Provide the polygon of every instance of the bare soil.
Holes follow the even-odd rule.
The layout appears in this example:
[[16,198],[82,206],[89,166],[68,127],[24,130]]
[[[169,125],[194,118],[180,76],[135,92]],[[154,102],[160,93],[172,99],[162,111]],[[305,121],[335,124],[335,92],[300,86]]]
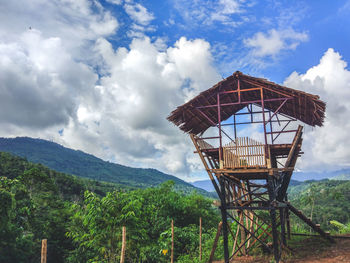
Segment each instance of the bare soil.
[[[298,239],[291,241],[289,246],[292,250],[283,252],[282,257],[280,263],[323,263],[327,263],[350,262],[350,239],[343,239],[339,238],[335,239],[336,243],[331,244],[318,237],[309,237],[311,238]],[[265,263],[274,262],[272,255],[263,255],[261,256],[247,256],[237,257],[231,262],[234,263],[242,262],[247,263],[251,263],[255,262],[260,263]]]

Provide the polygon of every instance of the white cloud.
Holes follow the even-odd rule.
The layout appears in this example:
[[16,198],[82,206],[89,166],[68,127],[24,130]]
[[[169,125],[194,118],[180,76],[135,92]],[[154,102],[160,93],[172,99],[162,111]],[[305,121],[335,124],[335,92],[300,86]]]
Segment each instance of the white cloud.
[[69,45],[70,49],[80,47],[87,40],[93,40],[99,37],[114,34],[119,26],[117,19],[111,15],[109,11],[105,10],[97,1],[81,0],[54,0],[50,1],[40,0],[34,0],[30,1],[22,0],[17,1],[4,1],[1,5],[2,12],[0,14],[0,19],[2,22],[0,26],[0,35],[2,40],[11,40],[16,39],[16,35],[26,30],[30,27],[39,31],[46,37],[59,37],[64,40],[64,45]]
[[274,56],[278,55],[281,51],[288,50],[295,50],[298,45],[302,42],[308,41],[308,35],[304,32],[297,32],[291,28],[289,29],[279,30],[273,29],[269,30],[266,34],[262,32],[258,32],[252,37],[244,40],[244,43],[247,47],[252,49],[252,54],[257,57]]
[[218,22],[222,25],[229,27],[236,27],[247,21],[247,16],[242,15],[245,11],[246,4],[242,1],[236,0],[226,0],[208,1],[190,0],[192,1],[177,0],[175,3],[175,7],[187,23],[187,26],[191,27],[196,26],[203,26],[203,24],[207,26],[213,26],[214,23]]
[[138,3],[134,3],[133,1],[126,1],[123,7],[125,11],[129,16],[131,18],[133,22],[130,27],[130,28],[127,32],[127,36],[132,39],[135,38],[141,38],[139,39],[146,37],[146,32],[151,32],[155,31],[155,27],[151,25],[150,24],[153,19],[154,19],[154,15],[147,10],[147,8],[142,5]]
[[74,118],[76,109],[80,100],[83,99],[89,100],[88,97],[93,95],[94,91],[88,88],[94,85],[97,79],[97,75],[92,72],[89,67],[84,64],[74,61],[65,48],[60,38],[44,38],[38,30],[28,30],[20,35],[17,42],[5,43],[0,43],[0,80],[2,84],[0,88],[0,101],[1,106],[0,115],[0,123],[5,124],[9,123],[24,127],[39,128],[68,124],[70,118]]
[[[191,92],[196,94],[212,85],[219,80],[219,76],[213,67],[209,44],[203,40],[197,39],[192,41],[182,37],[171,47],[158,49],[159,43],[151,42],[149,38],[133,39],[129,48],[119,48],[115,50],[108,41],[101,39],[97,42],[96,51],[100,53],[104,60],[107,74],[100,79],[102,102],[98,107],[90,107],[82,105],[79,125],[96,131],[96,139],[101,145],[108,146],[113,159],[126,164],[149,166],[155,167],[171,173],[182,174],[188,174],[192,166],[192,160],[188,153],[192,153],[192,147],[189,143],[189,138],[166,120],[169,113],[177,106],[183,104]],[[104,154],[105,149],[101,149],[100,153]],[[100,117],[95,118],[98,111]]]
[[107,0],[107,2],[117,5],[121,5],[122,4],[122,0]]
[[347,63],[342,59],[341,55],[330,48],[325,52],[318,65],[311,68],[304,74],[299,74],[294,72],[285,80],[284,84],[289,87],[304,90],[311,93],[320,95],[318,96],[327,103],[326,116],[325,122],[323,127],[314,129],[306,128],[306,132],[303,147],[305,154],[298,165],[304,169],[318,169],[322,166],[324,169],[331,168],[339,168],[350,165],[350,139],[349,135],[350,125],[348,118],[350,114],[350,72],[347,68]]
[[153,14],[149,12],[148,11],[145,7],[138,3],[134,4],[126,3],[124,6],[124,8],[127,14],[137,23],[144,26],[150,25],[149,24],[154,18]]

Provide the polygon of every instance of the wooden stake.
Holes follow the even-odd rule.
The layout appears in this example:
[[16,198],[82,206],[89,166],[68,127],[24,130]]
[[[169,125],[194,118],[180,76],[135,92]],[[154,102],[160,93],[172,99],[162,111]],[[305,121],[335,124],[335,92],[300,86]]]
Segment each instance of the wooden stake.
[[42,241],[41,254],[41,263],[47,263],[47,239],[43,239]]
[[171,224],[172,239],[171,254],[171,263],[175,262],[174,261],[174,222],[172,219]]
[[221,233],[222,225],[224,223],[220,222],[219,222],[217,231],[215,239],[213,245],[210,256],[208,263],[212,263],[214,258],[215,251],[217,246],[217,243],[219,239]]
[[200,216],[199,221],[199,259],[202,260],[202,219]]
[[124,225],[122,228],[122,243],[121,254],[120,263],[124,263],[125,256],[126,242],[126,228]]

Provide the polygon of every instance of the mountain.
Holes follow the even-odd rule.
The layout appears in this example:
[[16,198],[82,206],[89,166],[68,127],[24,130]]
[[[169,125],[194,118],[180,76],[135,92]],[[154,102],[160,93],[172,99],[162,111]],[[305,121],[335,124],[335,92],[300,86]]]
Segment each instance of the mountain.
[[342,174],[329,178],[331,180],[338,180],[345,181],[350,180],[350,173],[346,174],[344,174],[346,173]]
[[203,190],[196,188],[190,184],[174,176],[163,173],[155,169],[146,169],[129,167],[118,164],[105,161],[94,156],[83,152],[79,150],[73,150],[53,142],[41,139],[37,139],[26,137],[19,137],[15,138],[0,138],[0,151],[7,152],[25,158],[34,163],[40,163],[52,169],[63,173],[70,174],[95,180],[116,183],[130,188],[140,188],[156,186],[166,181],[171,180],[175,182],[175,188],[186,192],[190,192],[196,189],[199,192],[206,194]]
[[330,179],[335,178],[339,176],[344,176],[349,178],[350,176],[350,169],[339,169],[341,170],[329,171],[319,171],[299,172],[294,172],[293,174],[293,178],[296,180],[300,181],[313,180],[317,180]]
[[192,181],[192,185],[198,188],[204,189],[205,190],[209,192],[211,192],[215,191],[214,187],[211,181],[212,180],[202,180],[193,182]]

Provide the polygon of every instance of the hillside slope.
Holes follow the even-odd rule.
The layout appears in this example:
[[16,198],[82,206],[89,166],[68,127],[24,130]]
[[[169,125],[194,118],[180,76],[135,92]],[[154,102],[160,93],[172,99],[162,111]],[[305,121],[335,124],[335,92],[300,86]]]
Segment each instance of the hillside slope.
[[40,139],[35,139],[27,137],[19,137],[15,138],[0,138],[0,151],[11,153],[18,156],[27,158],[30,162],[39,163],[57,171],[82,177],[89,178],[95,180],[117,183],[129,187],[135,187],[140,188],[156,186],[166,181],[171,180],[175,182],[176,188],[185,192],[189,192],[195,190],[202,193],[206,193],[204,190],[196,188],[190,184],[174,176],[163,173],[155,169],[146,169],[129,167],[105,161],[94,156],[78,150],[73,150],[53,142]]
[[[337,230],[330,223],[331,220],[335,220],[345,224],[350,221],[350,181],[338,180],[330,180],[326,179],[321,181],[307,181],[295,186],[288,188],[288,197],[290,201],[294,206],[303,211],[303,213],[309,217],[312,217],[313,222],[320,224],[322,228],[330,230]],[[299,224],[296,220],[294,223]]]

